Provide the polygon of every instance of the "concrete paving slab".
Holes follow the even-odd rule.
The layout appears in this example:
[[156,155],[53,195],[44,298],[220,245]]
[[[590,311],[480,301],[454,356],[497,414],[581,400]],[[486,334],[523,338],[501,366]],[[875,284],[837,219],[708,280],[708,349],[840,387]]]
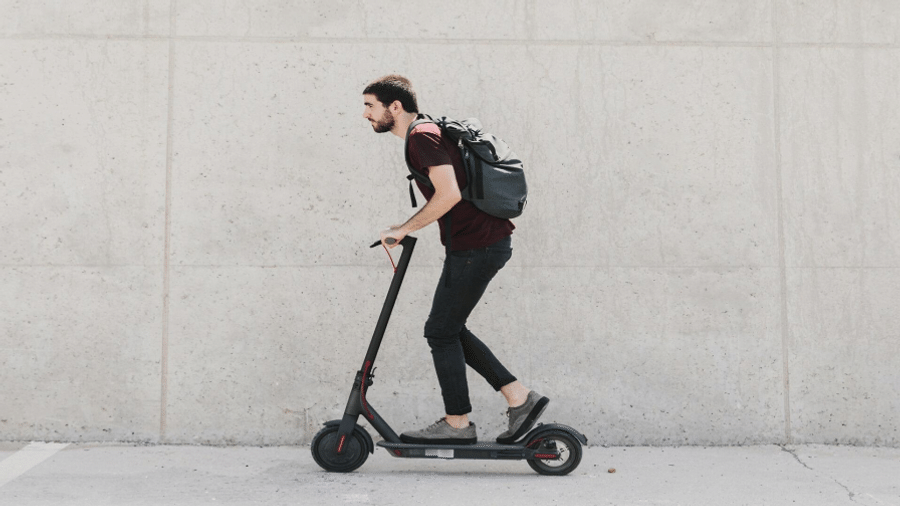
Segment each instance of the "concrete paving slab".
[[[379,449],[358,471],[344,475],[324,472],[313,462],[308,447],[246,447],[136,446],[109,444],[72,444],[0,487],[0,505],[147,505],[246,504],[331,506],[364,504],[389,505],[456,504],[498,505],[530,503],[577,505],[900,505],[900,449],[814,446],[687,447],[673,448],[627,447],[587,447],[581,465],[568,477],[537,476],[524,462],[494,462],[407,460],[396,459]],[[0,443],[0,467],[29,443]]]

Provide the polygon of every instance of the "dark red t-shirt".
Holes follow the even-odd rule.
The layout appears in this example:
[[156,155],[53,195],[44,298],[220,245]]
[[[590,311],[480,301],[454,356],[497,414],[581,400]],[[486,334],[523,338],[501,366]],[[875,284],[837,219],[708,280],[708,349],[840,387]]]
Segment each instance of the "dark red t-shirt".
[[[458,251],[486,247],[510,235],[515,227],[510,220],[492,216],[478,209],[470,201],[462,200],[450,210],[452,234],[451,250]],[[452,164],[460,189],[465,188],[467,181],[465,171],[459,149],[455,142],[442,135],[440,128],[435,123],[424,123],[415,127],[409,136],[408,143],[409,159],[413,168],[428,176],[428,167]],[[416,180],[416,184],[426,199],[430,200],[436,191]],[[442,243],[446,246],[445,218],[438,219]]]

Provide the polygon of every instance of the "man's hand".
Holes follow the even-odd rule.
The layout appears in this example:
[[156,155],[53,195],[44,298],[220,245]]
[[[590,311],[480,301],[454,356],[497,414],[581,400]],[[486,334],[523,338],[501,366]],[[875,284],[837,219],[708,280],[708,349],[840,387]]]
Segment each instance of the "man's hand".
[[[407,235],[407,232],[404,232],[402,226],[398,225],[392,225],[389,229],[381,231],[381,241],[387,248],[391,249],[399,245],[400,241]],[[385,240],[389,238],[396,240],[393,244],[389,244]]]

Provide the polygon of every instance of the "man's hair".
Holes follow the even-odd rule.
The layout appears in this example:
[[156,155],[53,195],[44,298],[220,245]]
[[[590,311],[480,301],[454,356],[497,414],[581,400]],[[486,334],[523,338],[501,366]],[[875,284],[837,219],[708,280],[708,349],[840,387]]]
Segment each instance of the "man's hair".
[[373,95],[386,107],[390,106],[394,101],[399,100],[404,110],[410,113],[419,113],[418,109],[416,95],[409,80],[403,76],[397,75],[387,75],[376,80],[371,83],[364,89],[363,94],[369,94]]

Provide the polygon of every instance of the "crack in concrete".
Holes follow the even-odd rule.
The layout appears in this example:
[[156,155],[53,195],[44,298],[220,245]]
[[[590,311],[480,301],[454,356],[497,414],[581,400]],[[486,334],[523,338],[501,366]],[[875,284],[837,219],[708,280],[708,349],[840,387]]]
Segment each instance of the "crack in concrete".
[[804,467],[809,470],[815,472],[811,467],[801,460],[794,450],[789,449],[784,446],[780,446],[781,450],[792,455],[795,460]]
[[[797,455],[796,450],[789,449],[785,446],[780,446],[782,451],[788,453],[801,465],[805,468],[821,476],[821,474],[807,464]],[[831,476],[829,477],[832,481],[846,491],[851,502],[857,503],[855,499],[856,495],[850,488]]]

